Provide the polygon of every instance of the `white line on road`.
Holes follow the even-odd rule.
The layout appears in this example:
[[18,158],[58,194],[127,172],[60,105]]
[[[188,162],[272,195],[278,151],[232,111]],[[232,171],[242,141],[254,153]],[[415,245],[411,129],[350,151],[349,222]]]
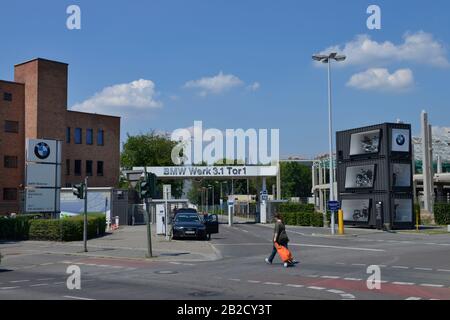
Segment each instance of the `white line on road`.
[[404,300],[420,300],[423,298],[415,297],[410,297],[406,299]]
[[43,263],[39,265],[41,266],[46,266],[54,264],[55,263],[49,262],[47,263]]
[[229,281],[241,282],[240,281],[242,280],[240,279],[229,279]]
[[57,285],[64,284],[67,282],[62,281],[60,282],[55,282],[52,284]]
[[10,283],[19,283],[28,282],[31,280],[17,280],[13,281],[10,281]]
[[20,287],[15,286],[17,287],[0,287],[0,290],[11,290],[19,288]]
[[308,247],[327,248],[334,249],[347,250],[360,251],[379,252],[384,252],[387,250],[379,249],[366,248],[354,247],[350,247],[323,245],[303,244],[289,244],[289,246],[295,246]]
[[321,276],[321,278],[328,279],[340,279],[340,277],[338,276]]
[[69,296],[64,296],[62,297],[70,299],[83,300],[94,300],[96,299],[85,298],[81,297]]
[[324,290],[326,289],[322,287],[310,286],[309,285],[308,289],[317,290]]
[[50,285],[47,283],[43,283],[45,284],[40,284],[30,285],[30,287],[37,287],[46,286]]
[[439,269],[436,271],[441,272],[450,272],[450,270],[446,269]]
[[361,281],[364,279],[356,278],[344,278],[344,280],[349,281]]
[[366,264],[355,263],[353,264],[351,265],[353,266],[366,266]]
[[430,284],[420,284],[420,286],[429,287],[433,287],[440,288],[444,287],[444,285]]
[[341,294],[341,297],[345,299],[355,299],[355,296],[351,294]]
[[410,286],[415,285],[415,283],[405,282],[392,282],[392,284],[397,285],[401,285]]
[[303,288],[305,286],[303,285],[290,284],[286,284],[287,287],[299,288]]
[[281,284],[282,283],[268,282],[264,282],[265,285],[269,285],[280,286]]
[[345,292],[340,290],[332,289],[327,290],[328,292],[338,294],[345,294]]
[[409,267],[403,266],[392,266],[392,268],[397,269],[409,269]]
[[251,280],[246,281],[249,283],[257,284],[261,282],[262,281]]
[[413,269],[417,270],[426,271],[431,271],[434,269],[430,268],[426,268],[416,267]]
[[40,279],[37,279],[37,281],[46,281],[53,280],[56,278],[44,278]]

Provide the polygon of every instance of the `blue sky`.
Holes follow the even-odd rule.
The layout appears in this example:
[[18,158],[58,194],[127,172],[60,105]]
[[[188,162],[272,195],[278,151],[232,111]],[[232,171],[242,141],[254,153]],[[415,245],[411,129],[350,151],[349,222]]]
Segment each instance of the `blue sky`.
[[[0,53],[0,79],[13,80],[13,65],[36,56],[70,63],[69,106],[85,111],[104,112],[122,115],[122,136],[153,130],[167,131],[192,126],[195,120],[202,120],[207,128],[280,128],[281,155],[313,156],[327,151],[327,96],[326,69],[314,65],[310,55],[336,46],[349,55],[347,63],[333,69],[335,129],[339,130],[400,119],[413,125],[414,132],[419,132],[420,111],[426,109],[434,126],[450,127],[450,18],[450,2],[446,0],[420,1],[323,1],[322,5],[309,1],[224,0],[78,1],[16,1],[4,3],[0,12],[0,29],[5,30]],[[74,3],[82,9],[82,30],[68,30],[66,8]],[[380,5],[382,15],[382,30],[368,30],[366,8],[372,4]]]

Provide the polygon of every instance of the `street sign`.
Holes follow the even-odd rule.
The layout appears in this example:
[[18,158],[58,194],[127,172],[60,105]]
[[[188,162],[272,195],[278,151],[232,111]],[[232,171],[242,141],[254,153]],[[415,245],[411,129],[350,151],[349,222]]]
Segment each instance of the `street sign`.
[[328,204],[328,209],[331,211],[335,212],[339,210],[340,208],[340,202],[338,201],[329,201]]
[[37,212],[58,212],[60,209],[60,202],[59,189],[46,189],[38,188],[40,189],[31,188],[26,190],[26,198],[25,200],[26,212],[32,213]]

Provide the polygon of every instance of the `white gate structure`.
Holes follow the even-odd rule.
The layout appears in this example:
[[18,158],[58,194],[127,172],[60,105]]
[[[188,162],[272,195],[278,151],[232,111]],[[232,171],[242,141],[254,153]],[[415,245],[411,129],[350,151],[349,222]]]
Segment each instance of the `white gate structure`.
[[[132,171],[146,171],[155,174],[159,180],[194,179],[208,179],[217,180],[262,178],[262,186],[260,194],[267,195],[266,179],[269,177],[279,177],[279,166],[250,166],[244,165],[240,166],[224,165],[222,166],[179,166],[157,167],[134,167]],[[268,213],[267,206],[268,200],[266,196],[262,196],[259,201],[260,211],[260,223],[268,223]],[[228,220],[230,225],[233,223],[231,210],[228,210],[229,219]]]

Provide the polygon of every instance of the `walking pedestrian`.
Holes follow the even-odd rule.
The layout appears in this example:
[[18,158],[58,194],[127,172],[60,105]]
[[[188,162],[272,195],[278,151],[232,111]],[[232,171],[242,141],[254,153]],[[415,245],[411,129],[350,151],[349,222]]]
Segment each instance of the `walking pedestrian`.
[[[272,237],[273,243],[273,249],[271,254],[268,258],[264,259],[267,264],[272,264],[275,257],[278,251],[276,247],[276,243],[277,244],[287,249],[288,249],[288,244],[290,240],[287,235],[285,226],[282,220],[282,215],[278,213],[275,216],[275,224],[273,238]],[[299,262],[293,259],[290,261],[284,261],[284,267],[289,267]]]

